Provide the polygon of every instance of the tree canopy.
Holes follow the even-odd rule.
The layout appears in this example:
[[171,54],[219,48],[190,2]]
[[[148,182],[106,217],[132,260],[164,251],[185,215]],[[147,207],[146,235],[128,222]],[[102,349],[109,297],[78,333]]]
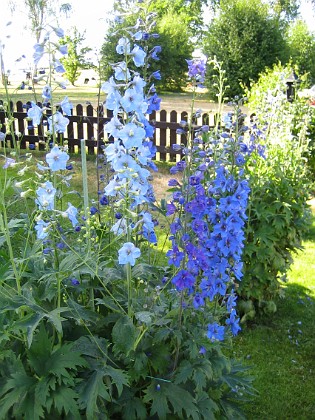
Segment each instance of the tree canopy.
[[287,41],[288,43],[290,58],[293,64],[297,66],[300,74],[307,74],[309,79],[310,83],[315,83],[315,34],[310,32],[306,24],[303,20],[296,20],[288,29]]
[[[278,19],[270,14],[269,6],[260,0],[221,0],[221,4],[220,11],[209,25],[208,30],[205,34],[203,51],[209,57],[216,56],[218,61],[222,62],[223,68],[226,72],[229,87],[227,90],[227,96],[239,95],[243,93],[243,89],[241,85],[249,86],[250,82],[257,80],[259,75],[266,67],[270,67],[279,60],[285,59],[287,55],[286,45],[281,30]],[[211,73],[208,74],[207,83],[211,93],[214,95],[214,91],[211,83]]]

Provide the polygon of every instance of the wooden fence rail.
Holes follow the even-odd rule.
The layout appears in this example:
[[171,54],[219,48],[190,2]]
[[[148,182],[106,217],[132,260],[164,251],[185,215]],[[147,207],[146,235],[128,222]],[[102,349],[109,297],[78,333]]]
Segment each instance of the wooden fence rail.
[[[80,149],[81,139],[85,139],[88,154],[95,154],[99,152],[103,145],[111,141],[104,129],[104,124],[108,122],[112,116],[112,111],[104,109],[101,105],[98,109],[94,109],[92,105],[85,106],[78,104],[74,108],[71,116],[68,117],[70,121],[64,134],[60,135],[60,139],[67,142],[70,153],[79,153]],[[187,111],[179,113],[175,111],[167,112],[165,109],[157,112],[153,112],[149,117],[150,123],[155,126],[155,131],[153,140],[157,148],[157,153],[156,160],[167,161],[175,161],[180,159],[180,154],[173,149],[173,144],[180,144],[184,141],[182,137],[175,132],[180,126],[180,121],[187,121],[188,115]],[[11,103],[11,108],[14,119],[13,126],[15,133],[21,133],[19,140],[21,149],[27,149],[31,144],[33,148],[44,150],[47,139],[48,126],[44,116],[43,124],[33,128],[32,121],[27,119],[27,111],[21,100],[15,104]],[[214,125],[214,116],[208,113],[205,113],[195,121],[196,125]],[[6,115],[4,111],[0,109],[0,124],[2,124],[0,131],[5,132]],[[6,140],[7,146],[12,147],[12,136],[7,133]]]

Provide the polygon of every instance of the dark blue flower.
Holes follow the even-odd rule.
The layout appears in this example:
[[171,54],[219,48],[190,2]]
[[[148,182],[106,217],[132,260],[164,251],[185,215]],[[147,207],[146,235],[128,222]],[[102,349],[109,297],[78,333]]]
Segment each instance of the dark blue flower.
[[180,270],[177,275],[173,277],[172,282],[174,284],[178,291],[181,291],[185,289],[190,289],[195,283],[195,278],[191,273],[186,270]]

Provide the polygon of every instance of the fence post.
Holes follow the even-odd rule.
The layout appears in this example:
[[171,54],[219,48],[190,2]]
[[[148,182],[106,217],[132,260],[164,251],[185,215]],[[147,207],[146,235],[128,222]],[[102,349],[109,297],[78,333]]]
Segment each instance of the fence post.
[[166,145],[166,132],[167,128],[166,127],[167,117],[167,113],[165,110],[161,110],[160,113],[160,122],[164,122],[165,123],[164,127],[160,127],[159,146],[160,144],[160,160],[166,160],[166,155],[165,151]]

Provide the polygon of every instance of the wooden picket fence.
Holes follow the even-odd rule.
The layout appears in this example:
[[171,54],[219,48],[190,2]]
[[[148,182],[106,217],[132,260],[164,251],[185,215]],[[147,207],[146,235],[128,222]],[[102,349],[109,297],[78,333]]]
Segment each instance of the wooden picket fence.
[[[104,131],[104,124],[110,120],[112,116],[112,111],[104,109],[101,105],[97,110],[91,105],[84,106],[78,103],[74,108],[71,116],[68,117],[70,121],[64,134],[60,135],[60,141],[67,142],[70,153],[80,153],[81,139],[85,139],[85,142],[88,154],[96,154],[111,140]],[[149,117],[150,123],[155,126],[155,132],[153,140],[157,148],[157,153],[156,160],[161,161],[175,161],[180,159],[180,153],[173,149],[173,144],[182,144],[184,140],[183,136],[178,135],[176,131],[180,126],[180,121],[187,121],[188,115],[187,111],[180,112],[162,110],[157,112],[153,112]],[[47,123],[34,128],[31,121],[27,120],[27,111],[20,100],[15,104],[11,103],[11,108],[14,119],[14,133],[21,133],[19,140],[21,149],[28,149],[30,145],[34,145],[35,149],[44,150],[47,142]],[[198,126],[206,124],[212,126],[214,125],[214,116],[208,113],[205,113],[193,122]],[[2,125],[1,131],[5,132],[5,128],[6,116],[4,111],[0,109],[0,122]],[[12,148],[12,137],[8,134],[6,137],[7,146]]]

